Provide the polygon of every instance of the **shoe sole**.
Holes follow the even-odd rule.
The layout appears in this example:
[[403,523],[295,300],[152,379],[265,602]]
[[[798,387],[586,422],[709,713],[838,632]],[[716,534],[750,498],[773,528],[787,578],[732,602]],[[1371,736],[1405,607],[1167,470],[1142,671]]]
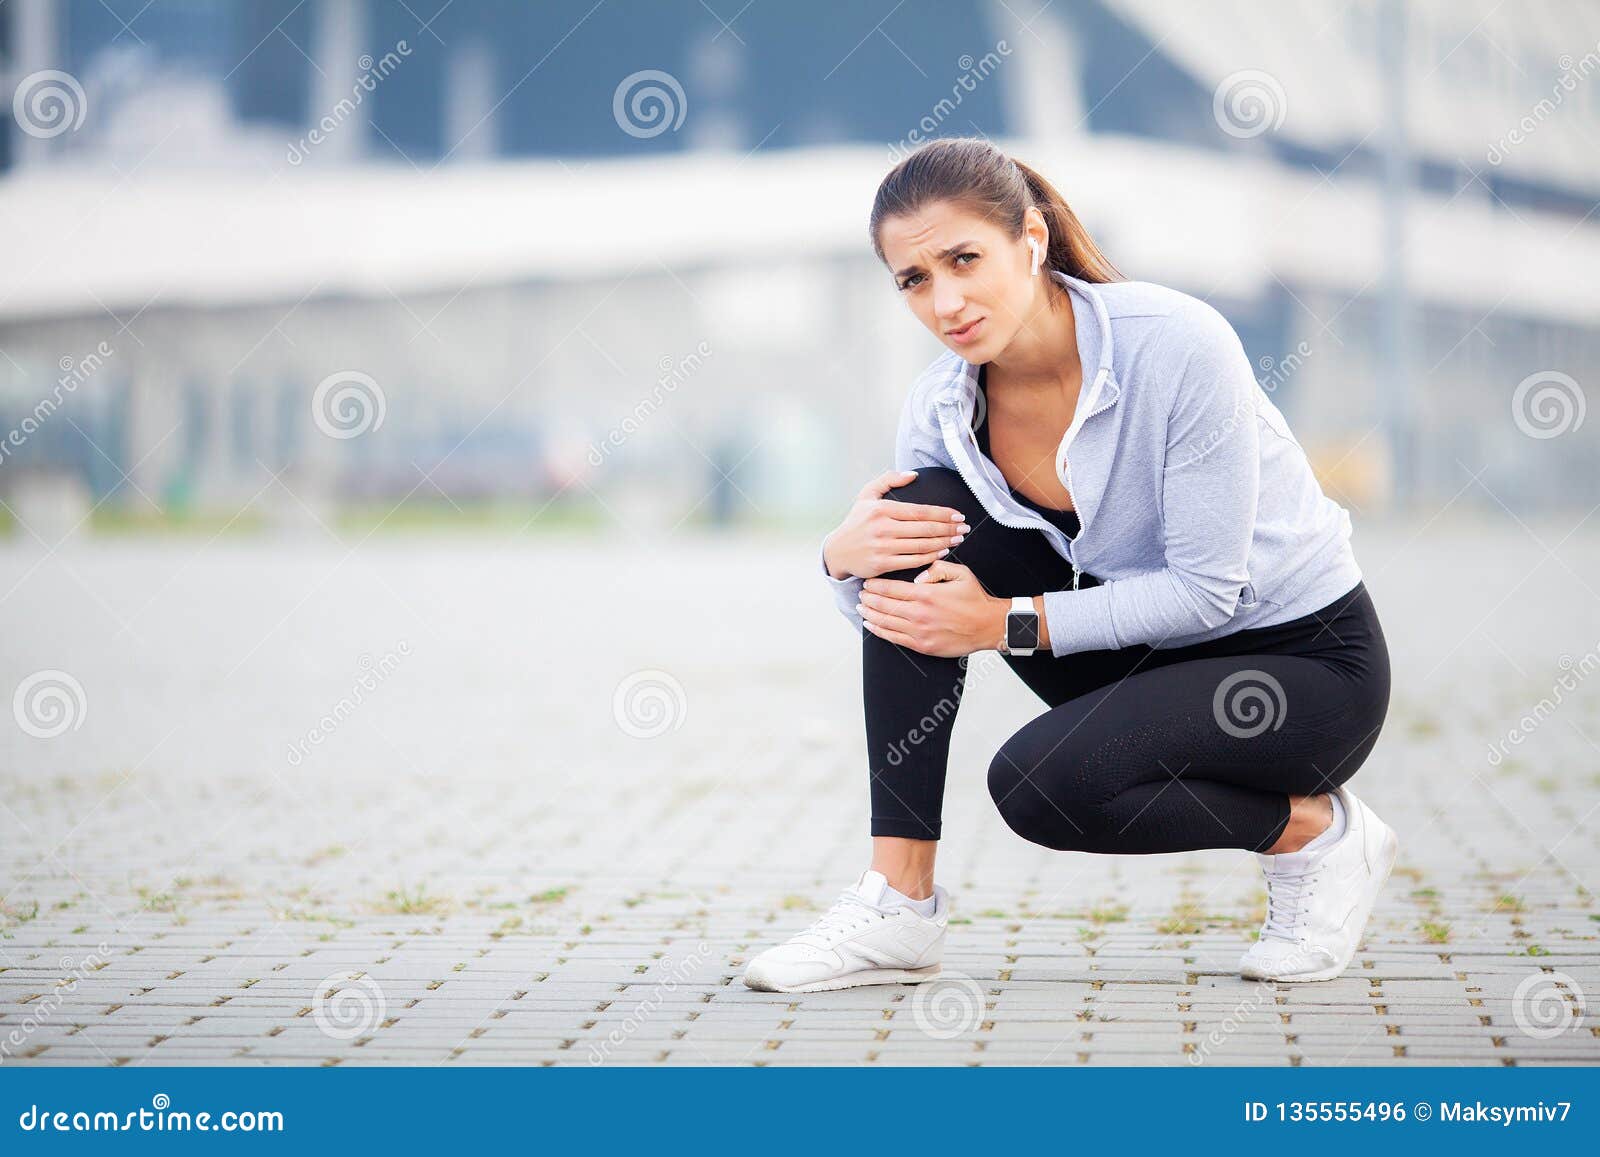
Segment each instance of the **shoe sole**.
[[941,973],[942,967],[938,964],[919,969],[870,969],[800,985],[781,985],[760,976],[752,976],[747,972],[743,978],[747,986],[758,991],[802,993],[829,991],[874,984],[915,984],[938,978]]
[[1392,829],[1386,829],[1379,851],[1379,868],[1375,881],[1358,905],[1352,919],[1356,921],[1358,932],[1351,942],[1351,949],[1341,962],[1312,972],[1284,974],[1274,974],[1247,967],[1240,968],[1240,974],[1243,979],[1272,980],[1288,983],[1325,981],[1338,978],[1346,971],[1365,934],[1366,925],[1377,898],[1383,889],[1397,860],[1398,838]]

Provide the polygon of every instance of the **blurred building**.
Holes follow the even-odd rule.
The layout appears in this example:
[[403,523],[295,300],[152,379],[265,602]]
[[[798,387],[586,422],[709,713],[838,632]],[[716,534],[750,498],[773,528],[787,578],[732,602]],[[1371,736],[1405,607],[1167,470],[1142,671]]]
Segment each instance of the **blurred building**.
[[1549,507],[1600,503],[1600,419],[1582,420],[1600,363],[1600,5],[1376,0],[1294,6],[1142,0],[858,2],[824,5],[337,0],[229,3],[11,0],[0,9],[0,89],[9,101],[0,161],[0,428],[28,433],[0,453],[0,497],[21,478],[75,479],[108,506],[233,510],[282,478],[310,500],[519,498],[587,502],[632,525],[818,514],[887,466],[893,421],[909,383],[939,348],[900,304],[864,233],[872,192],[891,163],[928,136],[985,134],[1052,176],[1124,272],[1202,295],[1226,312],[1335,495],[1363,511],[1393,498]]

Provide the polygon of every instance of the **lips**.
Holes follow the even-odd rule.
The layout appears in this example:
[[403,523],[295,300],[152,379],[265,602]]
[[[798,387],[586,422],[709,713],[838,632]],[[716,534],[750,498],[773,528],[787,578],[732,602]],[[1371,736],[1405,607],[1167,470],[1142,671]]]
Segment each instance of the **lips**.
[[976,337],[985,318],[979,318],[958,329],[946,331],[946,335],[952,340],[958,342],[969,341]]

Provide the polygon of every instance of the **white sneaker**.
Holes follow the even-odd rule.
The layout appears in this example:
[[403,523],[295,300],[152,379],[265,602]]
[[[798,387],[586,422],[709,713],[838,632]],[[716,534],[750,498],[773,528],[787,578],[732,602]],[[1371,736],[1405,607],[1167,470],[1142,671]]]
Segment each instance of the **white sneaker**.
[[845,890],[831,908],[804,931],[753,958],[746,967],[744,982],[754,990],[783,992],[813,992],[884,983],[917,983],[938,977],[943,945],[948,917],[949,897],[944,888],[934,886],[935,909],[933,917],[924,917],[906,906],[879,907],[888,882],[883,874],[869,869],[862,874],[853,888]]
[[1339,976],[1349,964],[1364,933],[1370,912],[1395,862],[1399,843],[1396,834],[1345,786],[1335,788],[1345,809],[1346,830],[1335,843],[1315,852],[1256,853],[1267,879],[1268,914],[1258,940],[1241,957],[1239,966],[1241,977],[1295,982],[1327,980]]

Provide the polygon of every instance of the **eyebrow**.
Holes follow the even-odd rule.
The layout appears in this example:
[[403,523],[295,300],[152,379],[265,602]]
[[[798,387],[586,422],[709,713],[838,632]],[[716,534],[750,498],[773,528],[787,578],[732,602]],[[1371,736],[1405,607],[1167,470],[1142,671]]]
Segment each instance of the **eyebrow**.
[[[947,259],[976,245],[976,241],[966,240],[958,243],[942,251],[938,255],[940,259]],[[921,268],[914,265],[903,268],[894,274],[896,279],[917,271]]]

